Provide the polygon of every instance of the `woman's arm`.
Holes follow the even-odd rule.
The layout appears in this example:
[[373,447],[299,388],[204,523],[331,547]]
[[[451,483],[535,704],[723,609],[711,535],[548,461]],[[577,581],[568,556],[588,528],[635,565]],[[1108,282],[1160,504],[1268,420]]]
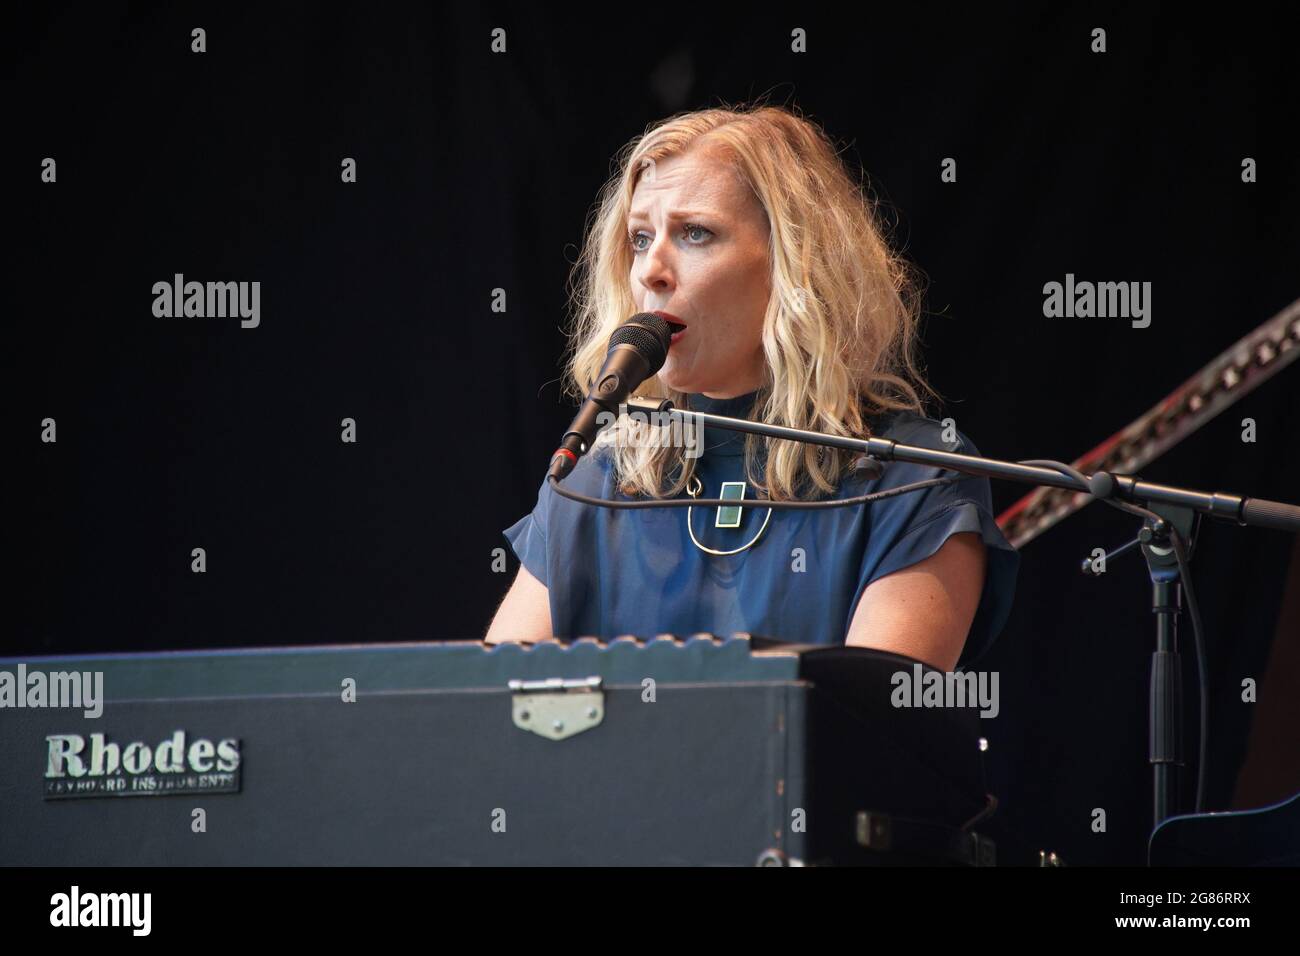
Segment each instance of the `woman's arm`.
[[873,581],[863,592],[844,643],[875,648],[915,658],[944,671],[952,671],[960,656],[982,594],[987,559],[986,548],[979,533],[964,532],[951,535],[940,549],[929,558]]
[[522,564],[514,581],[498,609],[484,640],[489,643],[514,642],[536,642],[553,638],[552,632],[548,590]]

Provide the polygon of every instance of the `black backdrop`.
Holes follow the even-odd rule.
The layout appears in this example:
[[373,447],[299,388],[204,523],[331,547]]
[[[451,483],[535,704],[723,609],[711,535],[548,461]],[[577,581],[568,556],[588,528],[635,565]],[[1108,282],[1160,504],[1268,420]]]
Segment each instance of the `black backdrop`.
[[[366,4],[350,13],[302,6],[52,9],[11,24],[7,164],[12,303],[4,416],[9,476],[10,621],[2,640],[10,654],[481,637],[513,574],[491,570],[503,529],[532,508],[548,456],[573,411],[559,390],[567,279],[587,214],[618,147],[668,113],[765,95],[823,122],[889,208],[896,240],[929,277],[925,362],[950,414],[990,457],[1073,459],[1138,415],[1221,350],[1300,295],[1293,226],[1294,161],[1271,144],[1294,106],[1267,93],[1282,38],[1266,25],[1177,21],[1171,13],[1027,11],[848,15],[802,8],[776,16],[693,6],[686,24],[667,10],[628,6],[628,19],[468,3],[437,12]],[[983,668],[1000,671],[1003,709],[988,731],[994,779],[1029,839],[1080,863],[1141,861],[1149,822],[1145,697],[1152,637],[1145,567],[1131,556],[1094,582],[1077,574],[1079,558],[1132,536],[1127,518],[1094,505],[1025,548],[1014,616]],[[1255,711],[1239,699],[1242,678],[1264,679],[1296,537],[1217,524],[1206,529],[1194,567],[1211,646],[1213,808],[1252,804],[1235,793]],[[1145,470],[1146,479],[1297,501],[1297,367],[1290,368]],[[1153,323],[1042,317],[1042,284],[1069,274],[1093,281],[1151,281]],[[244,330],[236,319],[155,318],[151,286],[178,273],[200,281],[261,281],[261,326]],[[1270,761],[1264,794],[1296,789],[1294,763]],[[958,159],[959,182],[940,182],[942,158]],[[994,484],[999,512],[1024,489]],[[1107,29],[1108,53],[1090,53],[1092,28]],[[1241,160],[1256,158],[1260,182],[1241,183]],[[357,159],[358,182],[340,183],[342,158]],[[807,29],[808,53],[790,52],[793,28]],[[190,572],[192,548],[207,549],[207,573]],[[57,183],[40,182],[42,158],[56,158]],[[192,28],[207,30],[207,53],[190,52]],[[342,418],[356,419],[358,442],[340,442]],[[490,52],[492,28],[506,29],[507,53]],[[57,444],[39,441],[44,418],[57,420]],[[1240,441],[1245,416],[1257,421],[1257,442]],[[507,290],[507,313],[490,310],[495,288]],[[1095,807],[1107,810],[1107,832],[1091,831]]]

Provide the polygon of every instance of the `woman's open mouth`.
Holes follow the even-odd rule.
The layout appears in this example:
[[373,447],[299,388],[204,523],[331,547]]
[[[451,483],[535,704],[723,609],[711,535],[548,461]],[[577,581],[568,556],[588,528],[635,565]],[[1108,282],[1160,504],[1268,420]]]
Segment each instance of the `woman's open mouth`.
[[660,312],[654,313],[664,320],[669,326],[671,330],[670,343],[670,347],[682,338],[687,330],[687,326],[675,318],[666,313]]

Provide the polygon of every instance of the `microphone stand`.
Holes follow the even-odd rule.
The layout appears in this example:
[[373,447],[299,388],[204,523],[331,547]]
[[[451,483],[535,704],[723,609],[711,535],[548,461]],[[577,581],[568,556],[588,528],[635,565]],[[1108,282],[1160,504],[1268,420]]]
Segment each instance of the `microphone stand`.
[[[1138,546],[1146,562],[1152,583],[1151,608],[1156,618],[1156,647],[1152,654],[1148,753],[1153,772],[1154,826],[1178,812],[1180,768],[1184,767],[1182,713],[1182,665],[1177,643],[1177,617],[1181,611],[1182,571],[1173,538],[1176,533],[1186,544],[1184,563],[1193,553],[1201,516],[1185,507],[1157,503],[1150,506],[1156,520],[1146,519],[1136,538],[1099,559],[1106,563]],[[1200,737],[1206,739],[1208,727],[1206,695],[1202,694],[1200,710]],[[1199,774],[1195,806],[1196,813],[1203,809],[1204,776]],[[1207,681],[1203,646],[1197,656],[1200,682],[1203,688]],[[1084,574],[1100,575],[1101,571],[1092,559],[1084,559],[1081,568]],[[1194,635],[1200,640],[1199,612],[1192,606]]]
[[[1176,624],[1185,583],[1198,647],[1199,676],[1201,687],[1201,732],[1196,809],[1200,811],[1204,793],[1207,718],[1205,656],[1199,616],[1187,569],[1200,519],[1204,515],[1241,524],[1300,533],[1300,506],[1224,493],[1208,493],[1100,471],[1088,476],[1063,463],[1049,460],[1011,462],[902,444],[883,438],[859,439],[675,408],[670,400],[631,398],[620,409],[680,418],[683,423],[862,452],[866,460],[877,462],[900,461],[935,466],[965,474],[1070,489],[1144,518],[1138,538],[1112,553],[1112,558],[1139,545],[1152,578],[1152,609],[1156,617],[1156,648],[1153,653],[1149,705],[1149,762],[1153,769],[1154,826],[1179,810],[1177,768],[1183,764],[1181,660],[1178,653]],[[696,500],[695,505],[735,505],[734,499],[712,501]],[[837,502],[822,502],[820,506],[835,506]]]

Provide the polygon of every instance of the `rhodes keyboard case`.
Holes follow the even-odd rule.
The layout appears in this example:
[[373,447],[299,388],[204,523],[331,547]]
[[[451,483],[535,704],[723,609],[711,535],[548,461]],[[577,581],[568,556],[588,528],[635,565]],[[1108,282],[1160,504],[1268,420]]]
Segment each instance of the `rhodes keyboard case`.
[[103,703],[98,718],[69,707],[5,707],[0,716],[0,865],[754,865],[761,859],[811,863],[852,861],[855,810],[903,812],[954,825],[976,813],[982,803],[974,739],[960,714],[930,712],[902,728],[886,703],[888,674],[912,662],[855,648],[801,650],[740,635],[723,640],[701,635],[687,640],[550,643],[531,646],[452,642],[5,659],[0,671],[103,673]]

